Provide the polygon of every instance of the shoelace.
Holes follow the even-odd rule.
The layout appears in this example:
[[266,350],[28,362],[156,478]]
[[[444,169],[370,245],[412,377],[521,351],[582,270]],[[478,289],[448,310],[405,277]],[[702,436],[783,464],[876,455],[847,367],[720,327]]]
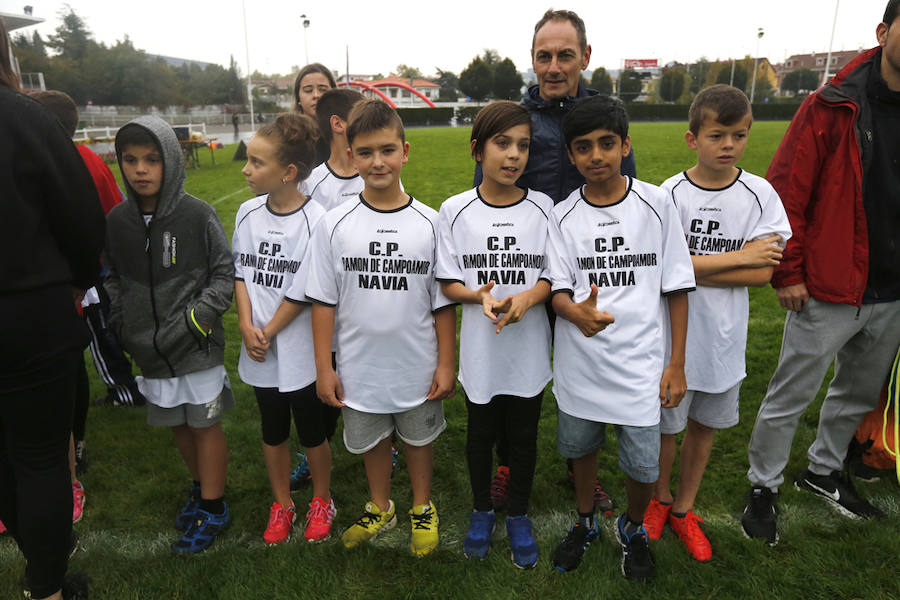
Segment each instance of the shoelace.
[[705,521],[692,513],[691,513],[684,517],[684,521],[686,526],[686,537],[688,537],[691,542],[701,542],[705,540],[705,536],[699,526],[699,524]]
[[364,511],[362,515],[358,518],[355,524],[367,529],[372,525],[381,520],[381,516],[367,511]]
[[277,526],[282,527],[289,526],[293,512],[291,508],[277,507],[273,506],[270,512],[270,521],[274,521]]
[[422,514],[417,514],[413,513],[411,516],[413,530],[414,529],[426,530],[430,528],[434,513],[430,509]]
[[330,521],[333,516],[332,514],[330,505],[322,502],[313,502],[306,516],[308,521],[317,524]]

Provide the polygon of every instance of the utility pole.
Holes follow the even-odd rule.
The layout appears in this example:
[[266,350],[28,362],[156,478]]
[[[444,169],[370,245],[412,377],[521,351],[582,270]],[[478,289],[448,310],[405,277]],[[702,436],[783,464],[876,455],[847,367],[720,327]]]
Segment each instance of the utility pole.
[[833,42],[837,21],[839,4],[839,0],[836,0],[835,12],[831,36],[826,60],[826,64],[822,82],[822,86],[829,82],[830,68],[832,52]]
[[308,37],[307,32],[310,25],[310,21],[306,14],[301,14],[300,16],[304,30],[304,38],[305,56],[306,64],[309,64],[308,43]]
[[245,43],[247,67],[247,90],[250,113],[250,121],[251,131],[255,131],[255,127],[254,112],[252,90],[250,60],[249,47],[247,31],[246,9],[245,0],[242,0],[243,26],[244,24]]
[[750,100],[751,104],[753,103],[755,94],[755,89],[758,65],[759,55],[759,47],[760,41],[764,34],[764,31],[762,27],[758,28],[757,38],[756,55],[754,58],[754,68],[752,80]]

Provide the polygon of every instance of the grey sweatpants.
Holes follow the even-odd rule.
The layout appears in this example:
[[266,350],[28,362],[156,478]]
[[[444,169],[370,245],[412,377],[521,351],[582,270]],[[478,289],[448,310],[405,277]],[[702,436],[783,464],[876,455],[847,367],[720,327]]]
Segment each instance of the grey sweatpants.
[[877,406],[880,392],[900,343],[900,301],[865,305],[861,307],[823,302],[811,298],[801,312],[788,311],[786,319],[779,362],[759,411],[750,441],[748,478],[753,486],[763,486],[775,491],[784,481],[783,471],[788,461],[791,446],[800,418],[815,397],[831,362],[835,361],[834,377],[830,384],[820,412],[816,439],[808,451],[809,469],[816,474],[825,475],[842,468],[848,445],[864,415]]

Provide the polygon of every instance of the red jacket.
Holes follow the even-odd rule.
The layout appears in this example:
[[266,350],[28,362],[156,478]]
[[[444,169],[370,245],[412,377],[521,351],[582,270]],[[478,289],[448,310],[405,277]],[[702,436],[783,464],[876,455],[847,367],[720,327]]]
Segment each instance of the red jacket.
[[876,57],[881,51],[880,46],[861,54],[840,71],[830,82],[811,95],[802,103],[776,153],[766,175],[782,200],[793,231],[780,264],[774,271],[772,284],[776,289],[804,282],[812,298],[826,302],[860,305],[867,284],[869,251],[867,226],[863,200],[863,179],[872,141],[871,113],[866,95],[866,83]]

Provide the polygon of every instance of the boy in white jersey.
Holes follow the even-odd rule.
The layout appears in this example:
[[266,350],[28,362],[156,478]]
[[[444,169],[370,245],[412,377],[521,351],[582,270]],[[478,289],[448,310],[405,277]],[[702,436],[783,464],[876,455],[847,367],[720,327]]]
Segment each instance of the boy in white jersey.
[[330,145],[330,157],[313,169],[311,173],[301,184],[301,191],[323,206],[327,211],[358,195],[363,189],[364,183],[352,162],[346,135],[347,121],[352,106],[365,97],[358,92],[344,87],[327,91],[317,102],[316,116],[320,137]]
[[[659,539],[667,522],[697,561],[708,561],[713,551],[692,509],[709,458],[716,429],[729,428],[738,422],[739,388],[745,373],[745,353],[749,305],[747,286],[766,286],[781,258],[783,246],[792,233],[778,194],[766,180],[735,167],[744,153],[752,120],[751,105],[742,91],[722,83],[704,89],[695,98],[689,110],[689,131],[684,135],[688,146],[697,152],[697,164],[662,183],[676,206],[691,256],[698,288],[691,298],[685,368],[688,392],[679,407],[664,409],[661,416],[660,474],[654,494],[643,521],[650,539]],[[675,496],[670,491],[670,476],[676,453],[676,434],[686,429],[681,448],[681,472]]]
[[[434,441],[446,426],[441,401],[454,391],[456,315],[452,303],[443,296],[434,275],[438,213],[404,193],[400,187],[400,173],[410,151],[398,114],[382,101],[369,100],[358,103],[351,111],[347,135],[355,165],[366,185],[359,197],[328,212],[316,227],[310,246],[311,257],[306,296],[314,302],[312,314],[318,396],[328,404],[342,407],[345,446],[353,454],[363,454],[371,497],[361,517],[342,535],[344,546],[351,548],[396,525],[395,506],[390,497],[391,433],[403,441],[413,495],[411,549],[417,557],[430,553],[438,544],[438,517],[430,496]],[[332,338],[336,329],[336,372],[332,365]]]
[[578,519],[553,554],[553,565],[560,571],[576,569],[586,548],[600,533],[592,510],[598,448],[603,442],[604,423],[613,424],[617,435],[619,464],[626,475],[627,509],[617,520],[616,533],[622,549],[622,572],[628,579],[649,580],[655,571],[642,522],[658,474],[660,406],[677,406],[685,392],[684,353],[688,311],[687,294],[695,285],[689,254],[674,207],[660,188],[619,174],[621,159],[630,153],[627,115],[621,100],[600,94],[582,101],[565,117],[562,125],[570,158],[587,182],[550,211],[548,255],[555,313],[554,390],[558,406],[558,450],[573,461]]

